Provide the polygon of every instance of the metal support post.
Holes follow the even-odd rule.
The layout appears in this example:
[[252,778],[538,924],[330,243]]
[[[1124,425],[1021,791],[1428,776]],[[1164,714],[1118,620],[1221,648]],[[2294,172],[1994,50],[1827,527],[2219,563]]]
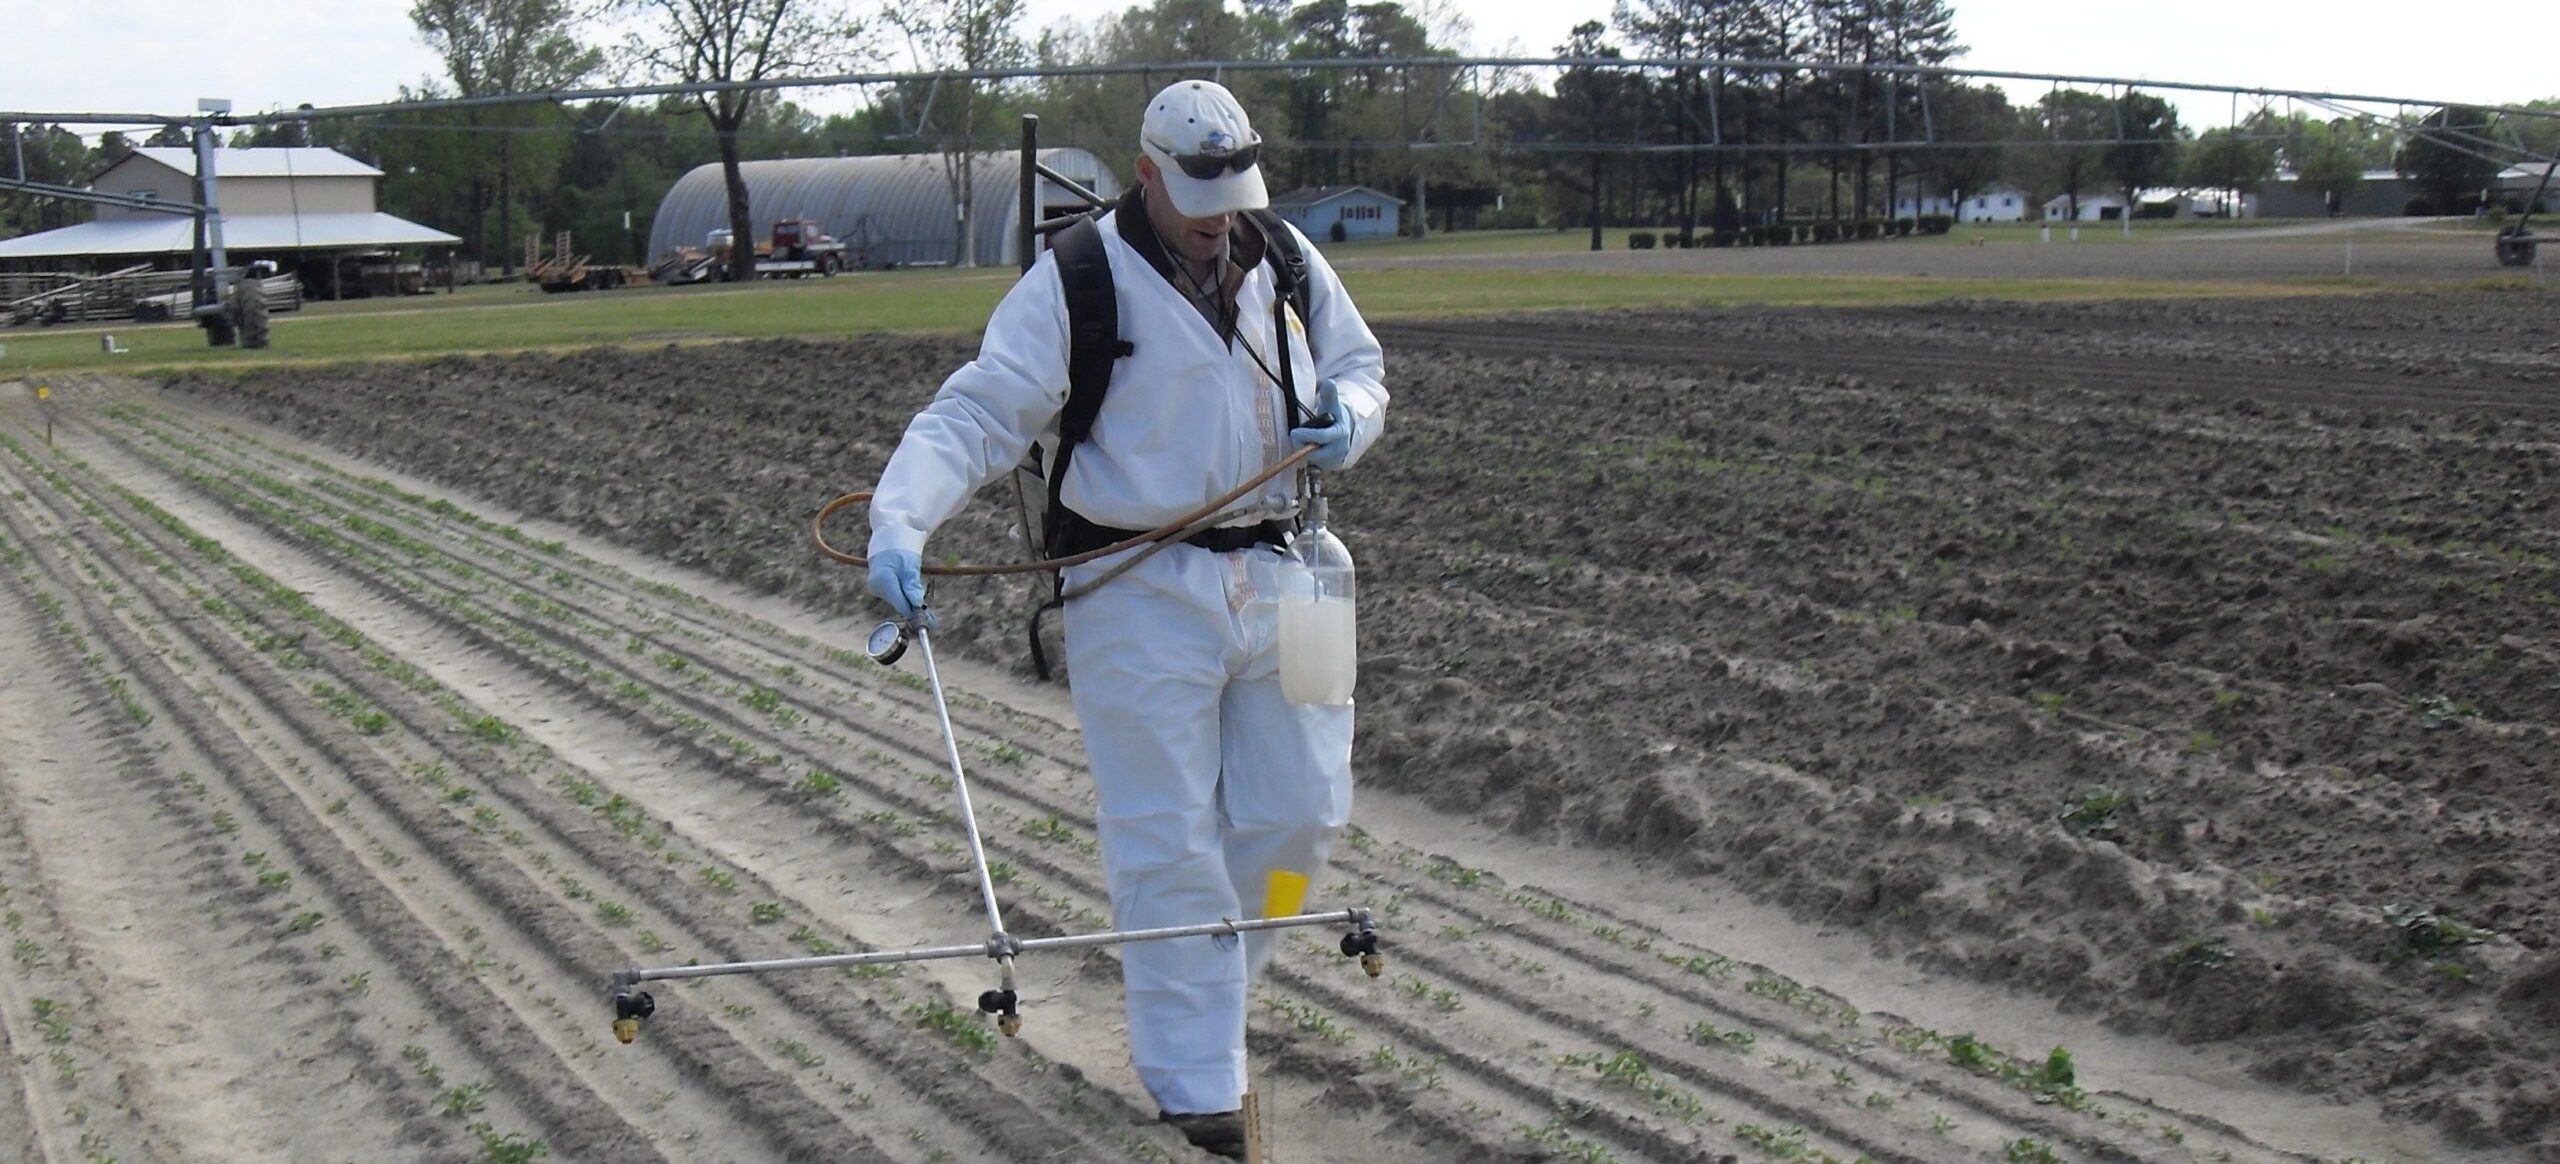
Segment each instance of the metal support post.
[[194,313],[205,323],[209,339],[216,347],[228,344],[234,335],[229,319],[228,268],[223,233],[223,220],[219,205],[215,131],[212,116],[230,113],[231,103],[225,99],[203,99],[198,102],[199,114],[192,122],[192,140],[195,153],[202,226],[210,261],[211,302],[197,306]]
[[1042,209],[1037,202],[1038,114],[1024,114],[1021,119],[1021,158],[1019,181],[1018,223],[1016,233],[1019,270],[1027,273],[1035,262],[1035,228],[1042,215]]

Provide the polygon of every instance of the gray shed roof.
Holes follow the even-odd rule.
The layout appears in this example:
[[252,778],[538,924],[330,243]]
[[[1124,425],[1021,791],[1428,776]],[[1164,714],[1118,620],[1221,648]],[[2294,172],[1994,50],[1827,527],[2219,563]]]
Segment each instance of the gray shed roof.
[[1270,207],[1276,210],[1309,207],[1339,198],[1364,193],[1383,202],[1399,205],[1404,201],[1390,194],[1362,185],[1305,186],[1271,198]]
[[[381,177],[382,171],[328,147],[233,147],[216,150],[215,171],[218,178],[281,177]],[[136,158],[154,162],[191,177],[195,175],[196,163],[193,149],[178,147],[140,147],[133,150],[131,156],[100,172],[100,176]]]
[[[331,250],[387,246],[440,246],[460,243],[457,237],[389,214],[375,213],[223,216],[225,248],[232,252]],[[0,260],[60,259],[72,257],[189,254],[193,246],[193,218],[180,215],[155,216],[91,222],[0,241]]]
[[[758,239],[769,237],[773,222],[783,218],[809,218],[877,263],[948,264],[957,262],[956,207],[942,154],[747,161],[740,166]],[[654,259],[684,247],[702,247],[709,232],[729,226],[722,168],[713,162],[693,169],[671,186],[652,221],[648,252]],[[974,231],[978,261],[984,265],[1013,263],[1019,181],[1018,150],[972,154]],[[1119,193],[1118,181],[1096,156],[1080,148],[1041,149],[1042,163],[1107,198]],[[1043,210],[1081,205],[1073,196],[1043,178],[1038,194]]]

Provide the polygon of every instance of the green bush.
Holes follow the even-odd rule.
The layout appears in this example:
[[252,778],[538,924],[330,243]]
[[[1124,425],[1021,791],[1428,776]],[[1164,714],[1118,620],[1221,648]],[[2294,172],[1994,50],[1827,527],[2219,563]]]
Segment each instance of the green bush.
[[1842,225],[1838,220],[1816,220],[1811,225],[1811,241],[1818,243],[1836,242],[1840,239]]
[[1657,237],[1655,233],[1650,231],[1632,231],[1628,236],[1628,245],[1631,250],[1641,250],[1654,249],[1657,242]]
[[1720,230],[1713,233],[1710,237],[1710,245],[1716,248],[1727,248],[1735,246],[1742,238],[1740,232],[1731,230]]
[[1860,220],[1855,224],[1856,238],[1864,240],[1882,237],[1884,230],[1884,223],[1877,219],[1870,218]]
[[2175,219],[2177,212],[2177,205],[2173,202],[2149,202],[2138,205],[2132,216],[2138,220],[2154,220]]
[[1924,215],[1917,220],[1918,232],[1923,235],[1944,235],[1951,232],[1956,220],[1953,215]]
[[2433,216],[2439,213],[2434,200],[2429,196],[2421,194],[2411,196],[2404,204],[2402,212],[2403,216]]

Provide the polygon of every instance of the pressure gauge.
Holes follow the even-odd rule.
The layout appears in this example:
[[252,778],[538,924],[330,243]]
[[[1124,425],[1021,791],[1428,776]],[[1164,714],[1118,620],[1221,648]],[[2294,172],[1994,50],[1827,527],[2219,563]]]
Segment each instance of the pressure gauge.
[[895,664],[902,656],[908,643],[908,633],[905,625],[894,620],[881,623],[868,637],[867,652],[877,663],[885,666]]

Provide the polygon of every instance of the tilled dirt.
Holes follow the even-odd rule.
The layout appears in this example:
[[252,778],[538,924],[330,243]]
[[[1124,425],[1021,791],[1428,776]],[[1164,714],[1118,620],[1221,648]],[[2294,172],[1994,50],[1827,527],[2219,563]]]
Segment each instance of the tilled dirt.
[[[1336,484],[1336,515],[1363,566],[1361,825],[1322,897],[1378,906],[1393,961],[1371,982],[1308,932],[1258,1000],[1253,1045],[1284,1159],[1719,1160],[2560,1159],[2560,962],[2550,737],[2560,722],[2560,420],[2549,411],[2560,313],[2540,295],[2487,294],[2354,300],[1643,315],[1384,328],[1397,400],[1386,444]],[[980,926],[918,681],[859,660],[860,578],[807,550],[806,519],[827,496],[868,486],[904,420],[969,348],[951,340],[863,340],[428,363],[60,390],[55,448],[33,402],[2,386],[8,654],[0,680],[0,885],[18,958],[0,971],[1,1137],[45,1159],[507,1159],[538,1141],[558,1159],[1185,1160],[1127,1074],[1108,953],[1027,961],[1025,1038],[996,1041],[970,1008],[986,969],[969,963],[674,984],[636,1047],[606,1037],[602,976],[618,966],[976,941]],[[1082,759],[1057,689],[1024,681],[1027,585],[939,583],[963,746],[1017,934],[1104,926]],[[1010,499],[991,496],[935,540],[936,557],[1011,557]]]
[[2077,243],[2067,226],[2055,228],[2049,242],[1957,227],[1952,237],[1755,248],[1583,251],[1534,256],[1354,250],[1340,258],[1342,269],[1476,269],[1493,279],[1521,278],[1524,270],[1618,273],[1729,274],[1768,277],[1893,277],[1951,279],[2076,279],[2268,284],[2325,281],[2341,286],[2409,287],[2531,281],[2532,273],[2498,266],[2486,231],[2441,229],[2410,220],[2340,220],[2316,229],[2204,227],[2159,234],[2138,225],[2135,239],[2122,239],[2115,224],[2085,226]]

